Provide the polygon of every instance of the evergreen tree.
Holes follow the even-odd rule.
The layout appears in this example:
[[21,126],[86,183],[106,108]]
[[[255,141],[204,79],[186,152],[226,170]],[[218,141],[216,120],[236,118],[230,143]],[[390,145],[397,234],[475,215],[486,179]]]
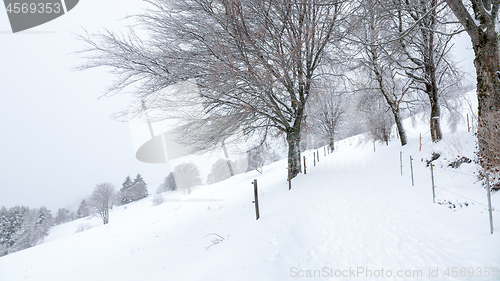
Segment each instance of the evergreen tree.
[[1,256],[31,247],[41,242],[47,235],[50,228],[53,224],[53,218],[50,210],[45,207],[42,207],[38,209],[32,209],[22,206],[16,206],[7,210],[4,206],[0,210],[0,256]]
[[121,199],[121,205],[127,204],[133,201],[131,197],[131,188],[134,184],[135,183],[131,180],[130,176],[127,176],[125,180],[122,184],[122,188],[120,189]]
[[59,208],[56,216],[54,219],[54,224],[58,225],[64,223],[68,222],[73,220],[75,214],[64,208]]
[[125,204],[142,199],[148,196],[147,184],[139,173],[133,181],[132,181],[128,175],[126,179],[121,190],[121,205]]
[[139,174],[138,173],[135,179],[134,178],[133,184],[139,183],[140,182],[145,183],[145,182],[141,175]]
[[85,200],[82,200],[76,214],[76,218],[81,218],[86,217],[90,215],[90,213],[89,209]]
[[122,184],[122,188],[121,190],[130,188],[134,183],[131,179],[130,176],[127,176],[125,180]]
[[161,185],[159,191],[160,192],[169,191],[173,191],[177,190],[177,188],[174,176],[172,172],[170,172],[167,177],[165,177],[164,181]]
[[51,211],[44,206],[42,206],[37,212],[37,218],[36,225],[39,227],[41,227],[47,230],[52,226],[54,225],[54,218]]
[[46,207],[42,207],[38,209],[28,210],[24,215],[22,224],[18,231],[13,235],[14,244],[12,246],[9,250],[9,254],[10,253],[18,251],[32,247],[40,243],[48,234],[49,229],[53,224],[53,217],[50,210],[49,211]]
[[29,208],[24,206],[16,206],[9,209],[7,219],[8,220],[7,227],[5,231],[6,235],[6,243],[5,245],[8,252],[5,254],[10,253],[10,249],[12,248],[16,241],[16,237],[21,230],[25,218],[25,214],[29,212]]
[[140,174],[138,174],[135,179],[134,182],[133,186],[134,194],[134,201],[142,199],[148,196],[148,191],[146,182],[144,180]]
[[6,254],[7,254],[7,242],[9,239],[8,229],[10,224],[9,221],[9,211],[3,206],[0,210],[0,257]]

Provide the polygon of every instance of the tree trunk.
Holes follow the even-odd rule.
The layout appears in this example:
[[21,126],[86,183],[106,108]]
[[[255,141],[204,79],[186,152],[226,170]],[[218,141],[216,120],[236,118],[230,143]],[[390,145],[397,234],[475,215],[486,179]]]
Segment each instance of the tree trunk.
[[478,30],[479,44],[475,44],[473,39],[473,46],[475,53],[475,57],[474,64],[476,69],[477,79],[477,90],[479,107],[478,110],[478,115],[481,116],[483,112],[497,112],[500,108],[500,54],[497,34],[492,27],[493,31],[487,30],[486,31]]
[[[436,143],[442,139],[442,133],[440,125],[440,108],[438,96],[438,85],[436,75],[436,63],[434,59],[435,54],[434,43],[435,35],[433,31],[436,25],[436,11],[434,8],[432,15],[430,18],[429,29],[422,29],[425,53],[424,59],[426,83],[426,91],[431,105],[430,128],[431,140]],[[436,0],[433,0],[431,6],[436,5]]]
[[334,150],[334,137],[332,136],[330,136],[329,141],[329,146],[330,152],[333,152]]
[[386,100],[394,116],[396,124],[400,138],[401,145],[403,146],[407,144],[407,140],[406,133],[404,129],[400,113],[399,105],[397,101],[393,99],[391,95],[387,90],[385,85],[383,76],[379,68],[377,60],[378,57],[374,48],[372,48],[372,52],[373,60],[372,62],[374,66],[373,70],[376,77],[378,83],[379,89]]
[[288,145],[288,164],[291,169],[291,177],[293,178],[301,172],[301,163],[300,159],[301,155],[300,150],[300,128],[299,126],[298,131],[295,125],[293,129],[292,127],[287,133],[286,137]]
[[[495,155],[488,155],[488,145],[483,139],[487,139],[489,134],[497,133],[492,131],[493,125],[488,123],[483,116],[489,113],[498,114],[500,107],[500,52],[496,29],[497,21],[498,5],[494,5],[492,11],[487,11],[481,8],[482,1],[476,2],[472,1],[473,14],[471,15],[461,0],[445,0],[470,37],[475,54],[474,64],[476,69],[477,79],[478,111],[479,126],[478,129],[478,140],[480,160],[482,167],[486,170],[490,170],[494,162]],[[481,24],[478,27],[477,23]]]
[[480,160],[482,167],[486,170],[491,170],[495,165],[499,152],[493,152],[489,148],[489,143],[485,141],[492,134],[499,134],[499,132],[494,132],[493,128],[496,124],[490,124],[486,115],[491,114],[498,114],[500,107],[500,82],[499,75],[500,73],[498,43],[496,38],[489,38],[484,34],[485,42],[475,48],[476,56],[474,63],[476,68],[477,80],[478,108],[478,119],[479,123],[478,132],[478,140]]
[[393,107],[391,104],[391,109],[394,116],[395,121],[397,128],[397,129],[401,144],[401,146],[403,146],[407,144],[407,139],[406,132],[404,129],[401,116],[400,117],[400,113],[399,108],[395,108],[396,106],[394,105]]
[[401,146],[403,146],[407,144],[407,138],[402,121],[399,108],[397,104],[394,100],[392,100],[390,95],[389,94],[385,89],[381,75],[379,75],[378,80],[380,89],[389,106],[390,107],[393,114],[398,131],[399,136],[400,138]]
[[433,142],[437,142],[441,140],[442,138],[442,133],[440,123],[440,107],[438,102],[438,98],[435,94],[434,97],[430,97],[431,109],[430,124],[430,128],[431,138]]
[[222,145],[222,146],[225,158],[226,158],[226,161],[230,174],[231,177],[234,176],[234,172],[232,167],[231,162],[228,155],[227,149],[223,140]]
[[109,220],[109,210],[107,208],[102,212],[104,212],[103,219],[103,224],[108,224]]

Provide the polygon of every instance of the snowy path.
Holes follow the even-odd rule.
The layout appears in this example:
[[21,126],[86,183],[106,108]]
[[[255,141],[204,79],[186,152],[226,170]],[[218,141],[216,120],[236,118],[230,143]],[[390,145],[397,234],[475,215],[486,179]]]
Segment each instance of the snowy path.
[[[99,224],[98,219],[81,220],[57,227],[47,243],[0,258],[0,281],[7,281],[89,281],[114,280],[177,281],[200,280],[215,281],[337,280],[500,280],[500,277],[484,277],[484,272],[492,267],[500,268],[500,234],[489,235],[487,217],[479,205],[455,211],[433,203],[429,184],[420,180],[412,188],[406,170],[404,177],[399,174],[399,146],[379,147],[374,154],[370,145],[359,147],[345,147],[340,151],[322,158],[316,168],[309,162],[307,175],[300,175],[294,180],[291,192],[285,180],[284,160],[267,167],[263,176],[254,172],[241,175],[215,185],[197,190],[185,198],[218,199],[220,201],[180,201],[177,194],[167,194],[167,202],[159,206],[152,206],[150,199],[113,209],[110,224],[74,234],[77,227],[83,223]],[[258,178],[261,210],[261,220],[255,221],[251,180]],[[423,163],[415,162],[416,170],[426,172]],[[500,225],[500,216],[495,215],[495,225]],[[452,277],[454,266],[458,277]],[[462,268],[466,276],[459,277]],[[224,238],[214,243],[218,236]]]
[[[398,172],[398,164],[392,166],[377,159],[372,159],[363,170],[364,177],[355,169],[344,169],[341,173],[329,175],[332,180],[327,186],[312,191],[317,193],[314,197],[321,200],[305,203],[304,209],[312,210],[307,213],[316,217],[304,217],[297,224],[302,225],[308,221],[317,228],[308,235],[313,235],[318,230],[315,246],[310,254],[311,258],[296,266],[300,269],[321,269],[325,266],[336,269],[355,269],[374,270],[373,275],[382,274],[381,269],[391,270],[392,275],[400,274],[411,274],[415,280],[427,280],[429,268],[435,269],[437,267],[442,271],[449,267],[492,266],[487,259],[478,261],[462,255],[463,249],[475,242],[472,237],[465,237],[455,229],[446,227],[446,217],[434,218],[427,208],[436,208],[430,204],[430,193],[409,191],[407,182],[393,180],[393,174]],[[358,274],[356,279],[349,271],[349,277],[345,280],[369,279],[370,274]],[[326,177],[332,172],[323,170],[318,173],[317,177]],[[390,280],[403,280],[402,278],[384,278]],[[381,165],[388,166],[384,171],[380,169]],[[443,280],[454,280],[442,275]],[[353,159],[355,165],[360,159]],[[414,280],[412,278],[404,278],[404,280]],[[467,232],[467,226],[462,230]],[[323,178],[319,182],[326,182]],[[494,265],[499,266],[498,261]]]
[[[411,188],[407,177],[399,176],[399,148],[382,148],[380,153],[387,157],[376,157],[368,150],[338,152],[322,160],[316,168],[310,167],[307,175],[301,175],[294,181],[292,191],[288,191],[285,182],[268,193],[261,202],[262,218],[240,242],[250,244],[240,250],[235,246],[224,260],[236,267],[224,273],[206,274],[225,280],[274,280],[305,279],[309,273],[317,280],[500,280],[500,277],[477,278],[486,271],[492,271],[500,266],[500,256],[496,250],[500,248],[498,233],[492,236],[487,233],[486,217],[475,210],[463,210],[460,215],[432,202],[430,187],[423,183]],[[459,273],[461,269],[463,276],[453,277],[453,266]],[[201,280],[198,274],[191,280]],[[221,263],[212,264],[219,268]],[[213,268],[206,271],[213,273]]]

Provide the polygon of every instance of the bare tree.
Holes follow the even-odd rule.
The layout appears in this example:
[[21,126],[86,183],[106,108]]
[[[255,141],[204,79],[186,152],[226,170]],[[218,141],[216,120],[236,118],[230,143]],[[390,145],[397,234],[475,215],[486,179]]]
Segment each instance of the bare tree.
[[103,183],[97,184],[91,196],[89,201],[89,205],[92,209],[94,213],[98,214],[102,219],[104,224],[109,224],[109,209],[111,208],[116,196],[115,187],[112,183],[105,182]]
[[334,142],[337,134],[344,121],[346,111],[346,107],[348,104],[344,92],[336,92],[333,87],[329,87],[313,98],[308,106],[308,123],[311,123],[311,127],[315,134],[319,136],[323,140],[327,142],[331,151],[334,151]]
[[475,53],[475,58],[474,62],[477,76],[477,90],[479,107],[478,111],[479,125],[478,129],[479,151],[482,167],[486,170],[490,170],[496,164],[495,160],[498,156],[498,151],[491,153],[487,151],[491,151],[488,144],[485,140],[490,135],[499,133],[494,130],[495,123],[489,123],[488,118],[482,118],[488,114],[498,115],[500,108],[500,58],[498,24],[498,14],[500,6],[500,0],[445,0],[471,39],[473,48]]
[[202,184],[202,180],[200,174],[200,172],[196,164],[189,162],[191,163],[184,163],[180,164],[174,168],[173,173],[175,180],[177,190],[183,191],[190,195],[193,187],[197,186]]
[[211,170],[208,176],[207,177],[207,184],[212,184],[227,179],[232,176],[231,175],[229,170],[225,159],[219,159],[212,165]]
[[412,82],[402,74],[397,62],[398,58],[397,56],[398,48],[391,44],[387,43],[387,38],[391,38],[394,27],[392,24],[392,17],[383,1],[373,0],[363,1],[363,5],[357,18],[360,23],[357,32],[353,34],[354,40],[359,47],[359,54],[357,61],[364,71],[368,72],[368,80],[361,78],[357,80],[363,81],[357,84],[360,91],[367,93],[379,93],[385,100],[394,118],[402,146],[407,145],[407,139],[406,132],[403,125],[401,113],[401,108],[409,95]]
[[459,94],[464,92],[460,90],[460,82],[463,78],[463,74],[458,69],[449,54],[452,49],[451,38],[460,32],[461,27],[449,19],[451,12],[445,5],[439,6],[437,0],[424,1],[418,0],[394,0],[392,3],[396,17],[394,19],[395,24],[402,57],[397,61],[407,75],[416,83],[412,87],[426,95],[430,105],[430,132],[433,143],[442,139],[442,132],[440,123],[441,117],[441,99],[456,99]]
[[[175,83],[193,78],[200,91],[205,109],[205,116],[198,116],[191,132],[195,135],[205,132],[213,132],[212,144],[220,144],[239,127],[247,137],[256,136],[266,139],[270,132],[283,132],[289,145],[288,161],[292,169],[292,177],[301,172],[299,143],[305,108],[321,66],[326,63],[325,56],[346,33],[346,29],[342,27],[349,1],[313,0],[298,1],[294,0],[171,0],[148,0],[153,8],[139,17],[142,25],[149,31],[150,40],[143,41],[133,31],[124,37],[112,33],[102,34],[88,40],[92,54],[84,68],[110,66],[119,78],[112,90],[119,92],[134,84],[140,93],[139,98],[154,100],[157,91]],[[201,126],[216,118],[217,123],[209,130],[200,130]],[[186,136],[185,140],[194,139]]]
[[366,127],[372,136],[374,141],[380,141],[385,142],[387,146],[391,138],[391,132],[393,127],[395,123],[394,119],[394,115],[390,112],[391,110],[387,103],[382,96],[373,94],[369,92],[365,92],[362,96],[358,104],[358,108],[362,113],[362,119]]

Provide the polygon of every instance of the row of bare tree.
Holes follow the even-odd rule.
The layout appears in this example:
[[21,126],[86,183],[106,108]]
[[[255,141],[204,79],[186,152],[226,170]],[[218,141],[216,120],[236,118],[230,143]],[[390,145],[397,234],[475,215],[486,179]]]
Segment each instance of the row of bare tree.
[[[257,146],[270,137],[283,135],[288,145],[288,161],[294,178],[301,170],[300,147],[302,133],[312,128],[327,138],[333,150],[333,137],[342,117],[342,108],[352,104],[345,96],[355,93],[383,98],[387,110],[392,114],[402,145],[408,143],[402,121],[403,114],[410,114],[424,103],[430,110],[430,130],[433,141],[438,142],[442,137],[440,121],[442,107],[451,109],[461,91],[463,76],[452,60],[452,37],[465,29],[471,37],[476,55],[475,65],[477,70],[480,126],[479,136],[490,134],[492,125],[482,118],[484,112],[499,112],[500,98],[498,42],[496,28],[499,0],[467,0],[472,5],[464,5],[464,1],[410,0],[210,0],[147,0],[148,9],[137,16],[138,22],[136,26],[146,31],[140,33],[131,28],[127,34],[109,32],[82,37],[90,46],[85,52],[88,60],[81,68],[110,66],[119,79],[110,87],[110,93],[131,89],[138,100],[154,101],[160,106],[171,109],[178,108],[180,104],[158,99],[158,91],[182,81],[195,83],[201,95],[204,111],[203,115],[189,116],[183,128],[183,143],[204,149],[222,144],[237,131]],[[486,151],[489,144],[480,137],[480,151]],[[482,160],[490,164],[496,156],[483,155]],[[166,119],[183,111],[166,110]]]

